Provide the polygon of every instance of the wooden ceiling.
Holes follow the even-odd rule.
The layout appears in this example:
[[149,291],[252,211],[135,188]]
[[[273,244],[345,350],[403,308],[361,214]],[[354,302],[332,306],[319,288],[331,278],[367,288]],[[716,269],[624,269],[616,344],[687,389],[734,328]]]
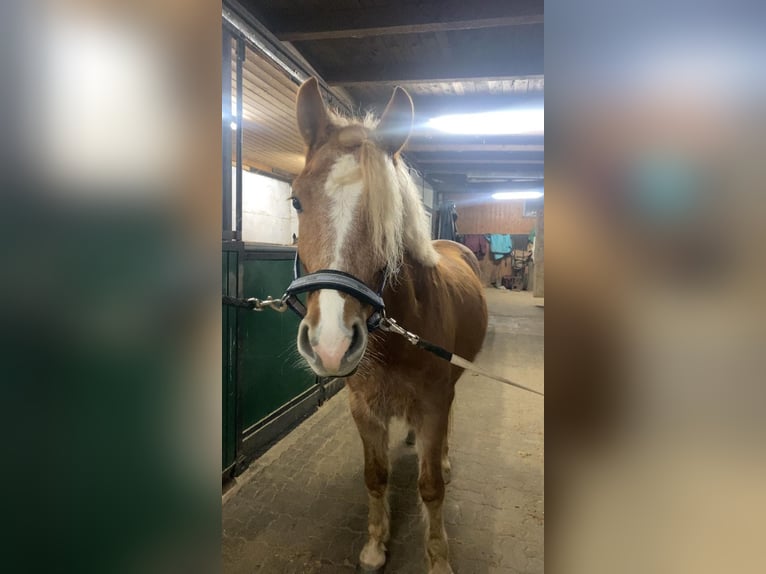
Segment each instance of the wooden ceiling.
[[[486,191],[496,187],[508,187],[516,178],[543,178],[543,136],[452,136],[423,127],[427,120],[438,115],[543,106],[543,0],[447,0],[441,1],[371,0],[240,0],[241,4],[290,50],[298,52],[336,92],[349,97],[360,111],[382,111],[395,85],[403,86],[413,96],[416,112],[416,129],[406,151],[407,159],[419,169],[438,191]],[[278,81],[279,71],[248,49],[245,71],[245,136],[252,165],[268,163],[294,174],[299,160],[284,154],[300,155],[300,141],[294,126],[293,104],[296,86],[287,79]],[[272,156],[266,155],[262,142],[273,142]],[[249,103],[249,95],[258,96],[262,103]],[[249,128],[248,112],[256,123]],[[262,152],[264,161],[256,161]]]

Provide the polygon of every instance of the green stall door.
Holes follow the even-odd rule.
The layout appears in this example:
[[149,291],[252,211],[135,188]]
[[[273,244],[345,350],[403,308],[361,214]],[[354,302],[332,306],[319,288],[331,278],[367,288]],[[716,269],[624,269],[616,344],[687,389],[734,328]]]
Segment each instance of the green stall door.
[[[241,431],[246,437],[272,415],[315,386],[315,377],[308,369],[296,350],[296,337],[300,319],[290,310],[281,313],[268,309],[261,312],[239,312],[239,335],[240,339],[238,369]],[[293,248],[275,251],[245,251],[242,261],[242,283],[244,296],[264,299],[270,295],[275,298],[280,297],[293,278]]]
[[[222,311],[222,466],[224,471],[232,467],[236,459],[237,430],[236,419],[236,374],[237,308],[223,306]],[[238,251],[224,250],[222,254],[222,291],[224,295],[237,297],[238,265]]]
[[[321,385],[296,351],[296,336],[300,319],[289,310],[281,313],[266,308],[263,312],[223,306],[223,366],[222,371],[223,403],[223,471],[224,479],[240,473],[252,459],[317,408],[319,404],[343,385],[325,382]],[[224,245],[222,282],[224,294],[237,297],[264,299],[268,296],[280,297],[293,278],[294,248],[269,246],[244,246],[240,241]]]

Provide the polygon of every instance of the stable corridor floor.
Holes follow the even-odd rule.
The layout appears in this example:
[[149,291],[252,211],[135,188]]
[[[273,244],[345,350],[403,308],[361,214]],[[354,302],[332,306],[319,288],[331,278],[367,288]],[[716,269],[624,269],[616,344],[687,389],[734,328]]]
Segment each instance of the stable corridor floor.
[[[223,498],[223,572],[230,573],[353,573],[366,536],[367,498],[363,478],[363,458],[360,440],[348,409],[345,388],[257,461],[238,479],[238,485]],[[452,479],[446,490],[445,519],[452,568],[456,574],[515,573],[543,573],[543,398],[467,372],[457,384],[450,444]],[[529,293],[486,289],[490,313],[488,336],[477,361],[480,365],[533,388],[543,390],[543,308]],[[391,509],[391,532],[385,574],[419,574],[428,572],[424,546],[424,526],[417,498],[417,451],[404,443],[406,431],[402,424],[391,425],[389,497]]]

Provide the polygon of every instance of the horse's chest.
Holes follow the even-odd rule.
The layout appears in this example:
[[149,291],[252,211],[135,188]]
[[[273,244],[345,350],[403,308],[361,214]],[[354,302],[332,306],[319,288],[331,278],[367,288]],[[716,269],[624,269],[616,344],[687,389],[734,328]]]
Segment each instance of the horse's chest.
[[366,407],[371,416],[383,420],[393,417],[409,418],[410,414],[418,409],[419,402],[422,398],[410,384],[390,375],[384,379],[372,381],[366,381],[361,385],[352,387],[352,390]]

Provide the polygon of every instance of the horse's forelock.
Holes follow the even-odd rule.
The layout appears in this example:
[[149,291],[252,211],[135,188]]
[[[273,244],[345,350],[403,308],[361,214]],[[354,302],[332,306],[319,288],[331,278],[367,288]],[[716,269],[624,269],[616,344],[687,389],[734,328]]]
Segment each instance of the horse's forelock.
[[418,191],[403,161],[399,158],[395,161],[376,145],[373,132],[378,120],[370,114],[361,119],[350,119],[332,113],[332,121],[338,131],[333,143],[338,146],[337,153],[358,153],[366,200],[367,214],[372,244],[378,258],[384,261],[388,274],[392,277],[397,273],[406,251],[424,265],[433,266],[439,258],[431,243],[430,231]]
[[348,148],[360,146],[368,137],[368,131],[361,126],[355,125],[353,126],[345,127],[338,132],[338,142],[341,146]]
[[383,259],[388,273],[392,275],[397,272],[403,258],[404,246],[403,242],[404,212],[402,194],[397,192],[398,185],[394,165],[372,141],[366,140],[360,146],[360,162],[367,201],[368,215],[371,237],[371,242],[379,257]]

